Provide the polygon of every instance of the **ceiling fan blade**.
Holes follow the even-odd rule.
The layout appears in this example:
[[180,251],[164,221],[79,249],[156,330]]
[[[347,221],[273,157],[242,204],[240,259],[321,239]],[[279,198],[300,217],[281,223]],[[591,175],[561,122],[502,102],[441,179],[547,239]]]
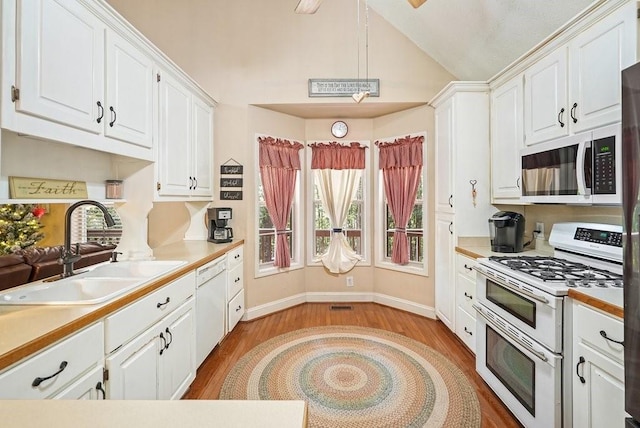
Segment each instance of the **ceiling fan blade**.
[[299,1],[295,9],[295,13],[302,14],[314,14],[318,9],[322,1],[323,0],[299,0]]
[[417,8],[421,6],[422,4],[426,2],[426,0],[408,0],[411,5],[415,8]]

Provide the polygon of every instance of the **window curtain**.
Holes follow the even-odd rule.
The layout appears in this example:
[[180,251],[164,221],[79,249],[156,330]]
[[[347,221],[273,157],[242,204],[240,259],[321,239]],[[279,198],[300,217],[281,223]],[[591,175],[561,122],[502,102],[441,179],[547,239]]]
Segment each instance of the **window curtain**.
[[382,171],[386,199],[395,224],[391,261],[396,264],[405,265],[409,263],[409,243],[406,228],[414,207],[417,190],[419,186],[423,163],[423,148],[424,136],[418,136],[414,137],[409,136],[390,142],[375,142],[379,150],[379,166]]
[[286,235],[286,225],[290,213],[294,195],[297,172],[300,168],[299,150],[304,147],[301,143],[269,137],[259,137],[259,165],[266,206],[267,210],[276,229],[276,237],[274,267],[286,268],[290,266],[291,258],[290,250]]
[[328,249],[318,260],[332,273],[344,273],[349,271],[362,259],[350,246],[342,228],[347,218],[349,209],[358,186],[362,171],[365,167],[365,147],[357,143],[352,143],[348,146],[335,142],[331,143],[318,143],[310,144],[312,151],[311,168],[314,172],[316,182],[318,186],[320,198],[331,224],[331,237]]

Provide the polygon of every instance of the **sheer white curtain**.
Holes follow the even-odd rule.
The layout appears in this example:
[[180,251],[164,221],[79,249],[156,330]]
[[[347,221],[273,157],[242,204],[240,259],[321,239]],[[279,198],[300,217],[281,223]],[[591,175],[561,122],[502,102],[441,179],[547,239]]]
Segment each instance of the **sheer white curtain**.
[[357,191],[362,172],[365,167],[365,151],[366,147],[354,142],[345,145],[335,142],[330,143],[318,143],[310,144],[312,151],[311,168],[314,172],[315,181],[323,207],[331,222],[331,238],[327,252],[315,260],[321,262],[332,273],[345,273],[352,269],[358,261],[363,259],[350,246],[346,236],[342,229],[346,222],[350,206]]
[[362,259],[350,246],[345,235],[342,230],[348,215],[350,205],[357,190],[362,171],[358,169],[345,169],[341,170],[327,169],[316,169],[314,172],[320,198],[331,223],[332,230],[330,243],[326,253],[322,255],[319,259],[331,273],[345,273],[352,269],[358,261]]

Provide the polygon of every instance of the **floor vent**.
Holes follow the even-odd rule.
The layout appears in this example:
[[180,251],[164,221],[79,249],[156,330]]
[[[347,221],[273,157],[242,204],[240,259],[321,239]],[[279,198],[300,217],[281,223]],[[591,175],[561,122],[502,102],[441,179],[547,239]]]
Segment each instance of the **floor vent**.
[[330,310],[351,310],[354,308],[350,305],[331,305],[330,308]]

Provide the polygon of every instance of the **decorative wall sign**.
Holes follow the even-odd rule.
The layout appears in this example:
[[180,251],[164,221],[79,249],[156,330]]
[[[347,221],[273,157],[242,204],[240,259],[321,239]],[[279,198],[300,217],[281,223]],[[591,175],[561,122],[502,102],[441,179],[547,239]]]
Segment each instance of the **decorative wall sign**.
[[243,165],[224,165],[224,164],[220,166],[220,173],[224,175],[243,174]]
[[220,187],[243,187],[243,178],[221,177],[220,180]]
[[9,177],[9,182],[10,198],[17,199],[86,199],[88,196],[86,182],[82,181],[68,180],[59,180],[38,178],[16,177]]
[[237,200],[242,200],[243,198],[243,192],[241,191],[230,191],[224,190],[226,191],[220,191],[220,200],[232,200],[230,201]]
[[368,91],[370,97],[379,97],[380,83],[379,79],[309,79],[308,84],[308,97],[350,97],[354,94],[363,91]]

